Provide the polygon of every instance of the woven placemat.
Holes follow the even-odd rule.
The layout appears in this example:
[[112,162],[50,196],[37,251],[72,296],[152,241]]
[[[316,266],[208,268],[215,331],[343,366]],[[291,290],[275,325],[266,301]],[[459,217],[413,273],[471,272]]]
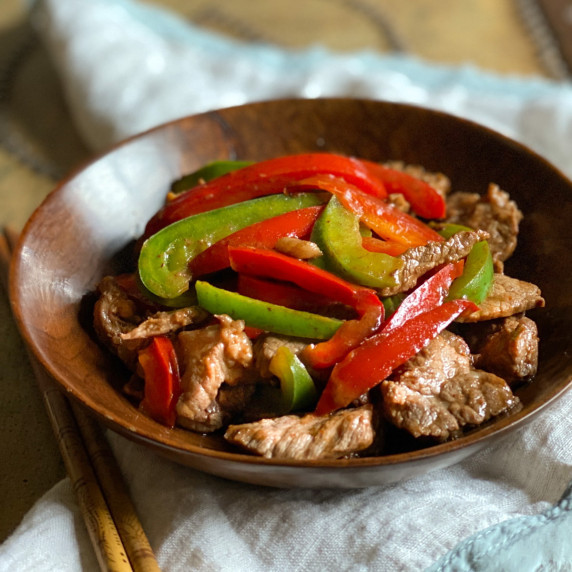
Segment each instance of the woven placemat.
[[[551,51],[546,48],[546,37],[553,38],[554,34],[538,33],[540,23],[545,25],[545,18],[533,17],[533,25],[525,28],[521,19],[522,4],[529,15],[536,0],[507,0],[500,2],[442,3],[426,0],[404,3],[400,0],[309,0],[294,5],[286,0],[263,4],[255,0],[236,0],[231,3],[215,2],[211,0],[163,0],[157,2],[204,28],[245,41],[271,43],[291,50],[320,44],[337,51],[370,49],[382,52],[404,52],[432,61],[452,64],[469,62],[492,71],[551,76],[563,76],[562,68],[554,65],[555,53],[560,54],[559,45],[553,40]],[[46,187],[86,160],[90,153],[77,134],[71,122],[55,71],[32,28],[24,20],[0,35],[0,198],[4,205],[1,223],[12,222],[21,225],[46,191]],[[19,175],[24,183],[30,182],[24,173],[16,173],[13,160],[40,177],[26,198],[3,192],[7,186],[13,187]],[[565,5],[564,0],[542,0],[544,13],[552,3]],[[537,32],[530,37],[525,30]],[[539,40],[534,44],[529,37]]]

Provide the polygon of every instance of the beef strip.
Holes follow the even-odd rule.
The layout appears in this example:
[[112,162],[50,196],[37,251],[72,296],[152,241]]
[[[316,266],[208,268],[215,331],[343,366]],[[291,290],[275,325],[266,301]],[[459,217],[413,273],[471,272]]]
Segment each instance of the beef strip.
[[318,245],[314,242],[295,237],[285,236],[278,239],[274,247],[278,251],[294,258],[305,260],[315,258],[321,256],[323,254]]
[[406,213],[410,213],[411,209],[411,205],[403,195],[399,193],[392,193],[388,195],[387,199],[389,203],[401,211]]
[[521,315],[497,320],[468,325],[471,330],[465,337],[475,357],[475,365],[479,368],[493,373],[504,379],[510,384],[516,383],[533,377],[536,373],[538,365],[538,356],[539,340],[537,327],[535,322],[529,318]]
[[493,283],[486,299],[481,303],[478,311],[460,317],[457,321],[466,322],[476,322],[480,321],[506,317],[516,314],[521,313],[536,307],[544,307],[545,302],[541,295],[541,291],[536,285],[507,276],[503,274],[494,274]]
[[230,425],[224,436],[229,442],[242,447],[253,453],[268,458],[299,460],[330,459],[341,458],[368,448],[373,442],[375,435],[373,424],[372,405],[368,405],[357,408],[341,410],[330,416],[316,416],[310,413],[302,417],[290,415],[239,425]]
[[424,246],[414,247],[407,250],[400,257],[404,262],[403,266],[393,273],[397,283],[396,287],[387,287],[380,290],[381,296],[390,296],[402,291],[406,291],[414,287],[420,277],[430,270],[442,264],[455,262],[465,257],[476,243],[487,238],[487,234],[482,231],[463,231],[455,234],[447,240],[442,242],[430,242]]
[[147,339],[154,336],[165,335],[178,331],[187,326],[202,322],[208,317],[208,312],[197,306],[191,306],[170,311],[163,311],[152,314],[136,327],[126,333],[121,334],[122,340],[128,340]]
[[476,193],[456,192],[449,195],[447,199],[447,222],[461,224],[476,229],[486,230],[490,234],[489,243],[490,249],[498,271],[502,271],[502,262],[508,258],[516,249],[519,224],[523,216],[514,201],[510,200],[509,194],[502,190],[496,184],[490,184],[486,195],[482,196]]
[[253,360],[252,343],[244,331],[244,321],[233,321],[228,315],[217,316],[219,323],[197,330],[181,332],[177,339],[177,353],[180,358],[181,368],[181,387],[182,393],[177,404],[177,423],[182,426],[200,432],[212,432],[222,427],[229,419],[229,411],[225,410],[218,399],[219,391],[224,383],[233,386],[249,379],[249,369]]
[[190,325],[204,320],[209,315],[199,307],[190,307],[169,311],[157,312],[150,314],[139,311],[137,305],[119,285],[113,276],[109,276],[102,279],[98,287],[99,297],[95,304],[94,311],[94,326],[99,339],[133,370],[135,370],[138,356],[138,351],[145,347],[153,336],[170,334]]
[[119,286],[114,277],[108,276],[103,278],[98,287],[99,296],[94,307],[94,328],[99,339],[131,369],[135,370],[137,362],[138,351],[146,345],[147,341],[139,339],[131,340],[125,340],[122,336],[133,330],[144,319],[138,312],[136,304],[130,299],[125,291]]
[[406,430],[416,437],[427,436],[445,441],[466,425],[478,425],[516,405],[518,400],[504,380],[491,373],[474,369],[469,348],[463,338],[445,330],[381,385],[383,411],[386,418],[398,427]]

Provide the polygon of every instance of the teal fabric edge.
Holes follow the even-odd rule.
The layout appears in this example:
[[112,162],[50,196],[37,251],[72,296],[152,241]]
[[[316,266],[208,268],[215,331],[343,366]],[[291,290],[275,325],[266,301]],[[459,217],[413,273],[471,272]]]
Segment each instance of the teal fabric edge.
[[572,82],[563,82],[537,77],[514,75],[508,76],[480,70],[473,65],[453,66],[431,63],[407,54],[383,54],[369,50],[346,52],[335,52],[319,46],[296,49],[286,49],[263,43],[248,43],[234,40],[200,28],[174,14],[153,6],[135,3],[130,0],[96,0],[103,3],[114,4],[114,9],[126,10],[140,24],[157,33],[170,42],[192,45],[212,54],[226,55],[233,53],[255,58],[258,65],[301,71],[310,70],[334,55],[352,62],[357,74],[374,70],[382,70],[398,72],[430,88],[442,88],[448,85],[460,84],[476,93],[488,94],[492,96],[517,97],[527,100],[554,96],[559,92],[572,98]]
[[489,527],[464,540],[453,549],[427,569],[425,572],[490,572],[502,570],[504,572],[525,572],[535,570],[546,570],[557,571],[572,570],[572,481],[558,503],[549,509],[537,515],[514,518]]

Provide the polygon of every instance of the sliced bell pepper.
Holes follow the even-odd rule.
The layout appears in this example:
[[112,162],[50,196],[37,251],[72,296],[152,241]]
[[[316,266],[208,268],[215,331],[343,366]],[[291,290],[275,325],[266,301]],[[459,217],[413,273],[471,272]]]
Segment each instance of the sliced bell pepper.
[[477,305],[467,300],[453,300],[445,303],[414,317],[387,333],[382,332],[369,338],[345,357],[342,361],[335,365],[315,410],[315,415],[325,415],[347,406],[353,401],[388,377],[391,372],[415,355],[431,340],[450,324],[457,316],[466,311],[474,311]]
[[141,247],[138,263],[139,275],[142,283],[152,293],[164,299],[175,298],[189,289],[189,283],[192,278],[189,263],[196,255],[217,241],[240,229],[265,219],[298,209],[323,203],[324,197],[315,193],[302,193],[294,195],[275,195],[256,199],[210,211],[186,218],[163,229],[146,240]]
[[180,178],[173,182],[170,189],[172,193],[178,194],[194,187],[198,185],[212,180],[226,174],[248,166],[253,165],[253,161],[223,160],[217,160],[208,163],[199,169]]
[[381,327],[380,332],[387,334],[394,329],[401,326],[410,319],[420,314],[428,311],[442,304],[445,299],[454,280],[461,275],[463,268],[463,264],[451,263],[445,265],[431,276],[425,280],[403,299],[393,314]]
[[255,246],[259,248],[273,248],[280,237],[292,237],[303,238],[309,236],[314,224],[322,210],[323,206],[313,206],[285,213],[248,226],[218,241],[191,260],[189,266],[192,276],[199,277],[220,270],[229,266],[228,247],[244,245]]
[[475,230],[469,227],[463,225],[451,223],[430,223],[432,228],[433,228],[446,240],[450,238],[455,234],[459,232],[466,231],[470,231]]
[[382,298],[382,302],[384,306],[386,319],[389,319],[397,310],[403,301],[406,295],[402,292],[390,296]]
[[397,193],[402,194],[409,203],[413,211],[421,217],[428,219],[439,219],[445,217],[446,213],[446,203],[443,195],[428,183],[405,172],[390,168],[374,162],[366,160],[362,160],[363,164],[369,169],[371,173],[380,179],[384,184],[389,194]]
[[402,244],[408,247],[421,246],[431,241],[444,241],[440,234],[421,221],[397,208],[381,198],[372,194],[365,193],[361,189],[342,179],[331,175],[318,175],[299,181],[292,181],[287,188],[291,190],[301,190],[320,189],[331,193],[336,196],[343,206],[358,216],[360,220],[381,238]]
[[312,378],[299,358],[286,346],[280,346],[272,358],[269,365],[270,372],[280,380],[281,396],[279,407],[281,413],[285,414],[295,411],[306,410],[316,405],[318,394]]
[[378,238],[366,236],[362,238],[362,244],[363,248],[371,252],[382,253],[396,257],[404,253],[408,248],[407,246],[396,242],[378,239]]
[[324,293],[331,299],[353,307],[358,314],[359,320],[346,320],[331,338],[324,342],[309,347],[304,350],[303,360],[308,362],[313,367],[329,367],[341,359],[353,348],[379,328],[384,316],[384,307],[374,290],[353,284],[307,262],[289,257],[278,252],[247,247],[230,247],[229,251],[231,266],[237,272],[272,278],[292,282],[303,288],[316,293]]
[[333,196],[314,226],[312,233],[312,240],[317,243],[323,253],[321,261],[327,269],[347,279],[367,287],[376,288],[392,287],[396,285],[394,272],[403,266],[403,260],[384,253],[371,252],[363,248],[358,217],[341,205],[337,198]]
[[181,392],[179,371],[176,353],[170,339],[164,336],[157,336],[151,341],[150,345],[140,351],[138,357],[139,363],[144,373],[144,397],[140,404],[140,409],[155,420],[170,428],[174,427],[176,420],[176,404]]
[[304,349],[301,356],[306,363],[317,369],[330,367],[342,360],[350,351],[357,347],[367,338],[376,332],[383,320],[385,309],[381,301],[379,306],[372,304],[359,311],[359,319],[346,320],[339,329],[336,334],[326,341],[316,344],[311,344]]
[[307,261],[296,259],[276,251],[246,246],[239,247],[229,247],[229,253],[231,266],[236,272],[275,279],[293,283],[311,292],[324,295],[331,300],[338,301],[357,309],[369,304],[376,305],[382,304],[374,290],[354,284],[336,276],[331,273],[315,267]]
[[341,326],[343,321],[307,312],[295,310],[244,296],[240,294],[216,287],[204,281],[198,280],[195,285],[199,306],[213,314],[226,314],[237,320],[243,320],[249,327],[280,334],[311,339],[330,339]]
[[237,291],[241,294],[253,298],[294,309],[315,313],[324,313],[333,303],[326,296],[305,290],[291,283],[264,279],[246,274],[238,274]]
[[327,153],[309,153],[281,157],[259,162],[227,174],[195,187],[177,196],[163,207],[148,223],[144,235],[149,236],[165,226],[192,215],[236,203],[270,194],[281,193],[290,182],[307,178],[316,174],[330,173],[352,184],[366,192],[382,198],[387,196],[384,186],[360,161],[339,155]]
[[494,276],[494,268],[493,261],[488,242],[485,240],[476,243],[472,248],[466,258],[464,268],[462,275],[453,282],[449,291],[448,299],[457,299],[461,298],[470,300],[479,305],[485,300],[492,285]]
[[[477,304],[481,304],[487,296],[492,285],[494,274],[494,265],[492,256],[489,245],[487,241],[480,241],[474,245],[466,258],[462,275],[457,278],[451,286],[447,299],[456,299],[461,298],[471,300]],[[451,223],[447,223],[439,226],[438,232],[446,239],[459,232],[468,231],[473,230],[467,226]]]

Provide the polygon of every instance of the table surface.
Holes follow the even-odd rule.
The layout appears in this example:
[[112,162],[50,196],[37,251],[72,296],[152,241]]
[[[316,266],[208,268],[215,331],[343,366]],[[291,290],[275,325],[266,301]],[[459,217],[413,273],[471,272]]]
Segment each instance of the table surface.
[[[163,0],[154,3],[163,5],[206,28],[247,41],[266,41],[289,49],[321,44],[338,51],[349,51],[367,48],[386,53],[397,50],[418,56],[428,61],[447,64],[471,64],[492,72],[525,76],[553,77],[558,73],[545,54],[541,54],[522,17],[522,0],[472,0],[466,3],[455,0],[307,0],[292,10],[292,2],[284,0],[262,3],[257,0],[234,0],[231,4],[209,0]],[[90,156],[73,128],[54,71],[47,56],[27,22],[22,0],[3,0],[0,15],[0,222],[20,229],[38,204],[62,176]],[[6,294],[0,293],[0,435],[0,487],[2,502],[0,513],[0,542],[11,532],[35,501],[66,474],[23,346],[11,317]]]

